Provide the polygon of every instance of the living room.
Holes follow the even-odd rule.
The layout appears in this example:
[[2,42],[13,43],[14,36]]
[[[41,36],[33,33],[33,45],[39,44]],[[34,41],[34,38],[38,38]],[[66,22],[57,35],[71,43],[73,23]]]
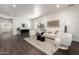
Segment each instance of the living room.
[[[53,44],[51,44],[53,42],[53,40],[51,40],[51,38],[55,40],[56,39],[56,35],[58,35],[59,33],[61,33],[61,36],[58,37],[60,37],[63,36],[63,39],[67,37],[64,37],[65,36],[65,34],[62,33],[68,33],[66,35],[72,34],[70,36],[71,39],[70,39],[69,43],[70,42],[70,46],[69,47],[71,46],[72,41],[79,42],[79,37],[78,37],[78,13],[79,13],[78,9],[79,9],[77,3],[76,5],[71,4],[66,6],[64,5],[65,8],[62,7],[62,5],[56,5],[60,7],[57,7],[57,8],[64,8],[57,11],[54,11],[46,14],[45,15],[36,18],[38,18],[32,19],[32,22],[31,23],[32,23],[32,28],[31,28],[32,30],[31,30],[31,35],[34,35],[35,36],[36,35],[36,31],[37,31],[38,25],[41,23],[41,24],[43,24],[46,30],[46,32],[42,36],[45,37],[45,40],[47,40],[48,43],[44,43],[44,44],[39,43],[38,42],[35,44],[36,41],[35,42],[33,42],[34,40],[32,41],[32,40],[29,40],[34,43],[31,43],[33,45],[34,44],[34,46],[35,46],[44,52],[49,55],[49,54],[52,54],[56,52],[53,52],[54,47]],[[54,51],[56,51],[58,49],[55,47],[55,50]],[[67,42],[66,44],[69,44],[68,41]],[[49,52],[52,50],[52,53]],[[48,45],[44,45],[44,44],[48,44]],[[41,49],[40,49],[40,46],[41,46]],[[52,47],[53,49],[50,49]],[[45,48],[46,48],[46,51],[45,51]],[[75,54],[78,54],[78,53],[75,53]],[[30,42],[27,40],[26,41],[28,41],[30,43]],[[42,49],[43,46],[44,48]],[[51,25],[51,23],[53,24]],[[56,35],[54,35],[56,33]],[[63,42],[65,42],[64,40]],[[49,45],[48,43],[50,43]],[[49,48],[48,50],[47,48]],[[59,43],[59,42],[56,42]],[[32,38],[33,39],[33,37]],[[35,39],[37,39],[35,38]],[[69,40],[69,39],[67,38]],[[38,46],[39,45],[39,47]],[[61,48],[61,49],[63,49]],[[66,52],[67,53],[67,51]],[[54,24],[55,23],[55,24]],[[56,32],[57,32],[57,33]],[[68,34],[69,33],[69,34]],[[48,39],[48,40],[47,39]],[[72,39],[72,40],[71,40]],[[46,42],[46,41],[45,41]],[[49,42],[48,42],[49,41]],[[39,44],[40,44],[40,45]],[[37,46],[36,45],[37,45]],[[43,45],[44,45],[44,46]],[[48,46],[48,47],[47,47]],[[50,47],[49,47],[50,46]],[[52,46],[53,46],[53,47]],[[43,49],[44,49],[44,50]],[[49,50],[49,51],[48,51]]]
[[[79,53],[78,47],[79,43],[78,44],[79,40],[78,33],[79,26],[78,28],[79,19],[78,21],[79,15],[78,17],[79,11],[79,5],[77,4],[1,4],[0,7],[1,7],[0,12],[1,13],[0,16],[0,30],[1,40],[0,42],[2,42],[1,46],[2,46],[0,51],[2,56],[2,54],[8,54],[13,55],[13,54],[17,55],[21,54],[21,55],[25,54],[23,55],[44,55],[42,54],[47,55],[78,55]],[[10,33],[11,34],[6,34],[6,33]],[[9,31],[6,30],[11,30]],[[23,35],[24,33],[24,37]],[[11,48],[10,46],[11,44]],[[13,40],[10,40],[11,39]]]
[[79,0],[0,0],[0,58],[3,59],[61,59],[70,59],[79,58],[79,35],[79,25],[78,27],[79,21]]

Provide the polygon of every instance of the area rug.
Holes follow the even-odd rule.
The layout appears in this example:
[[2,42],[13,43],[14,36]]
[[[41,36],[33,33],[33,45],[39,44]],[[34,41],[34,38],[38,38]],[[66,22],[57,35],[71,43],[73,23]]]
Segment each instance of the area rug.
[[24,38],[24,40],[31,44],[40,50],[48,55],[53,55],[58,49],[55,44],[54,40],[49,39],[45,39],[45,42],[42,42],[36,39],[36,37],[32,36],[29,38]]

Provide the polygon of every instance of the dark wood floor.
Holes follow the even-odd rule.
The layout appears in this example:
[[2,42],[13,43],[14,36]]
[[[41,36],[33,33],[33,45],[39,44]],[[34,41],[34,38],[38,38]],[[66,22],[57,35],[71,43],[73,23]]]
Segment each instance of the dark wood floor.
[[64,50],[60,49],[53,55],[79,55],[79,42],[75,42],[73,41],[69,49],[68,50]]
[[[13,36],[9,33],[3,33],[5,34],[1,34],[0,37],[0,55],[47,55],[41,51],[27,42],[23,39],[23,37],[19,35]],[[53,54],[56,55],[79,55],[79,42],[72,42],[72,43],[69,50],[65,51],[60,49],[55,53]]]
[[44,53],[30,44],[23,39],[24,38],[19,35],[15,36],[11,36],[11,34],[3,33],[5,34],[0,35],[0,55],[45,55],[45,53]]

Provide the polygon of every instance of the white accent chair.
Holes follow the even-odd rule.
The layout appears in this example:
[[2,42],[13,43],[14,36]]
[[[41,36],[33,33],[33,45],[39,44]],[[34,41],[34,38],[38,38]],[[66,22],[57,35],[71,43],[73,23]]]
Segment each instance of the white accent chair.
[[60,33],[62,34],[58,34],[57,38],[55,38],[55,43],[58,48],[65,50],[67,50],[71,44],[72,40],[72,35],[69,33]]

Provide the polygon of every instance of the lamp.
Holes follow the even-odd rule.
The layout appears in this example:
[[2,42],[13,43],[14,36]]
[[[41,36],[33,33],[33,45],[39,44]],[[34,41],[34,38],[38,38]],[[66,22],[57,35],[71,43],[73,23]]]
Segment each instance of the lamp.
[[65,25],[64,30],[65,33],[67,33],[67,25]]

